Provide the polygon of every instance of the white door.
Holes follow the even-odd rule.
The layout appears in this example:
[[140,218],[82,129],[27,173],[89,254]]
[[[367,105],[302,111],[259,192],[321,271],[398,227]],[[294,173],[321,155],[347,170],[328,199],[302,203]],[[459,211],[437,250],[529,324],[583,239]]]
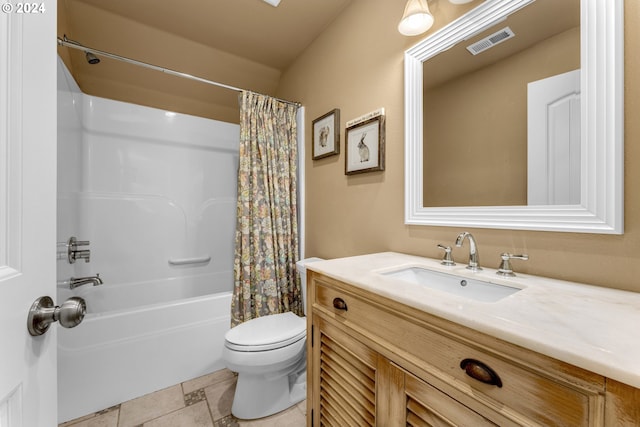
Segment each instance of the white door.
[[46,0],[40,10],[32,10],[31,4],[9,1],[1,2],[0,23],[0,427],[51,427],[57,425],[56,324],[52,325],[46,334],[32,338],[27,329],[28,312],[35,299],[47,295],[55,298],[55,267],[56,254],[55,231],[56,211],[56,1]]
[[581,203],[580,164],[580,69],[529,83],[528,91],[528,205],[572,205]]

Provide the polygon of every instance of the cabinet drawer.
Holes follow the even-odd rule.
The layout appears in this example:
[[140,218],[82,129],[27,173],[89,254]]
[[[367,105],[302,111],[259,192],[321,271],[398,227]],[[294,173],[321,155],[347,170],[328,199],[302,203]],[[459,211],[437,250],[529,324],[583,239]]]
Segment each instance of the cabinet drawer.
[[[505,352],[506,342],[498,352],[486,347],[485,341],[493,341],[485,335],[468,330],[474,336],[473,340],[432,325],[428,320],[434,316],[402,313],[397,303],[360,290],[356,291],[330,279],[313,275],[311,282],[314,308],[359,334],[374,349],[400,365],[407,367],[420,377],[446,392],[451,388],[461,397],[460,402],[478,412],[489,410],[520,425],[573,426],[599,425],[603,404],[604,379],[594,374],[579,372],[576,378],[571,377],[571,366],[534,353],[530,360],[517,360]],[[472,375],[494,384],[489,384],[471,377],[467,371]],[[466,359],[470,365],[460,366]]]

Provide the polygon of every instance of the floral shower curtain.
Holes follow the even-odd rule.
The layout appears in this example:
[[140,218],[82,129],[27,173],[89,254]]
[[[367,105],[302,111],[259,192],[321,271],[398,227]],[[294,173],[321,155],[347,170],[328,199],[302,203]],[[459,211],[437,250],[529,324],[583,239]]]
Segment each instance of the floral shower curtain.
[[297,107],[266,96],[244,91],[241,96],[240,137],[236,235],[235,239],[234,286],[231,309],[231,327],[253,318],[282,312],[291,311],[299,315],[303,314],[300,282],[296,270],[298,255],[297,186],[297,138],[296,117]]

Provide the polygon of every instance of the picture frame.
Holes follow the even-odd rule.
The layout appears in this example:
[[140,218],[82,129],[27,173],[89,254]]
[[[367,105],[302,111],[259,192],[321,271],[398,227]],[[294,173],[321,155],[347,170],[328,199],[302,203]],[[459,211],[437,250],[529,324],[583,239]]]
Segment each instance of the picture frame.
[[385,167],[385,115],[380,115],[355,124],[345,129],[345,174],[349,175],[375,171],[383,171]]
[[336,108],[321,116],[312,121],[312,159],[315,160],[339,154],[340,150],[340,110]]

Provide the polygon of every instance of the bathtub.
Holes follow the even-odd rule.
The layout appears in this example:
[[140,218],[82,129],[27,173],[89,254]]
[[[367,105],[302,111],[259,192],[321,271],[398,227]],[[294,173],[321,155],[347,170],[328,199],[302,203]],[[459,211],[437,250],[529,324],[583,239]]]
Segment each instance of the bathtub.
[[[87,303],[87,314],[80,325],[72,329],[58,328],[58,373],[59,423],[104,409],[139,396],[224,368],[222,354],[224,335],[230,326],[231,291],[216,290],[212,295],[211,275],[199,278],[186,278],[121,285],[106,284],[98,286],[85,285],[74,290],[58,288],[60,301],[74,294],[83,297]],[[220,277],[218,288],[229,289],[232,282],[230,277]],[[143,301],[145,305],[139,304],[145,296],[149,298]]]
[[[87,314],[83,322],[74,329],[56,328],[58,332],[58,410],[61,423],[222,368],[223,336],[229,328],[236,216],[237,170],[240,131],[237,124],[226,123],[83,94],[60,58],[58,65],[58,208],[57,219],[58,249],[56,302],[60,303],[72,296],[80,296],[86,300]],[[66,244],[71,235],[91,244],[80,247],[91,251],[90,262],[69,263]],[[68,283],[71,277],[93,276],[99,273],[105,284],[98,286],[85,285],[71,290]]]

